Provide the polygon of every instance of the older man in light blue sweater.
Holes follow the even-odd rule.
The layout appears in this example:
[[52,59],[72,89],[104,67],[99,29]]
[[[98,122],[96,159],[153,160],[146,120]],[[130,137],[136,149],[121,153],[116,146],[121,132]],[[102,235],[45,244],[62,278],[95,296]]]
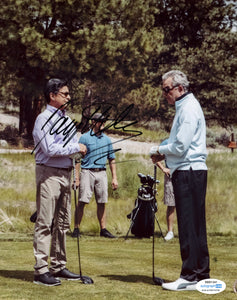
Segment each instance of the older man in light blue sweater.
[[185,74],[177,70],[173,70],[163,75],[163,93],[169,104],[175,105],[176,112],[168,142],[151,148],[150,153],[153,163],[165,159],[171,174],[175,197],[177,216],[182,263],[182,267],[179,279],[173,282],[167,283],[163,283],[162,288],[170,290],[195,290],[197,282],[203,279],[209,278],[209,257],[206,232],[205,203],[207,181],[206,150],[206,128],[204,116],[201,107],[199,103],[192,93],[188,92],[189,83]]

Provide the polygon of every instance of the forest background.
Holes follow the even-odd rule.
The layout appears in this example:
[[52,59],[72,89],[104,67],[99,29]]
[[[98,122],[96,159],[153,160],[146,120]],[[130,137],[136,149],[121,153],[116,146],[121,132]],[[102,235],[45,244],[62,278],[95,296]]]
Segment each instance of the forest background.
[[[0,90],[1,104],[5,106],[11,104],[14,108],[18,107],[19,120],[19,135],[27,141],[32,139],[31,134],[35,118],[44,106],[43,88],[46,81],[52,77],[62,77],[69,80],[72,94],[71,109],[86,116],[90,114],[95,103],[105,110],[109,108],[110,118],[114,118],[118,111],[122,111],[131,105],[130,113],[123,117],[138,122],[142,126],[148,126],[151,120],[159,121],[162,129],[169,130],[174,112],[163,99],[160,86],[162,74],[171,69],[179,69],[187,74],[193,91],[202,105],[208,124],[218,123],[229,129],[236,124],[237,96],[236,82],[237,62],[236,54],[237,44],[237,10],[235,1],[213,0],[182,0],[178,1],[170,0],[79,0],[2,0],[0,10]],[[84,121],[82,116],[81,124],[81,128]]]

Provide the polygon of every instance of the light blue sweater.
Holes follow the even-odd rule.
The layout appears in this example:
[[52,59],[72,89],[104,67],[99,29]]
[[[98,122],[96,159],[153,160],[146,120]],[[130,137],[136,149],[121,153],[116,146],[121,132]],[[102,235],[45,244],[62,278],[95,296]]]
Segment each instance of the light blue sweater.
[[167,165],[172,175],[175,170],[187,170],[191,168],[194,170],[207,170],[206,161],[207,154],[206,147],[206,127],[203,112],[199,103],[192,93],[189,93],[175,103],[176,113],[174,119],[170,135],[167,141],[159,146],[159,152],[165,155]]

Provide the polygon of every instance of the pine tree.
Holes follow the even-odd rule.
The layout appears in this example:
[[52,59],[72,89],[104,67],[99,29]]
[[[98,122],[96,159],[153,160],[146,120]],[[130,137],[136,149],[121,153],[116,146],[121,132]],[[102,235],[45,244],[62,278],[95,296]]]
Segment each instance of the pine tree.
[[[159,1],[159,11],[156,17],[156,27],[164,29],[164,45],[161,53],[157,58],[154,65],[158,70],[157,74],[159,80],[162,73],[173,69],[180,69],[187,73],[193,90],[203,106],[207,120],[215,120],[225,126],[237,123],[236,113],[237,103],[237,91],[236,87],[237,63],[236,51],[237,41],[237,31],[233,30],[237,20],[237,7],[233,1],[215,0],[203,0],[197,1],[191,0],[182,0],[178,1],[170,0]],[[172,118],[174,112],[166,113],[167,105],[162,103],[160,113],[165,119]]]
[[[1,60],[6,68],[6,72],[10,75],[14,74],[17,85],[16,93],[20,100],[21,111],[20,116],[22,125],[26,123],[26,128],[20,126],[21,134],[26,129],[29,136],[30,136],[35,116],[34,109],[38,112],[39,101],[45,81],[51,77],[65,77],[71,81],[86,85],[96,86],[98,91],[105,89],[100,93],[106,96],[106,100],[118,101],[124,94],[141,85],[148,75],[147,64],[151,55],[158,55],[161,48],[162,36],[159,29],[154,26],[155,0],[123,0],[119,1],[95,0],[48,0],[44,1],[34,0],[3,0],[0,7],[2,29],[0,35]],[[108,95],[107,86],[113,86]]]

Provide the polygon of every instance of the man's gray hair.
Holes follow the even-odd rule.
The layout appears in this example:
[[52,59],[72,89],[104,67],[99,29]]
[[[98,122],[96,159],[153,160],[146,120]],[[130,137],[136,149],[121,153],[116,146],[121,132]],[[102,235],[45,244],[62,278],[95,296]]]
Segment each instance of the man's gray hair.
[[162,76],[162,81],[166,81],[165,80],[171,77],[172,79],[172,85],[175,86],[182,85],[185,91],[188,91],[189,86],[189,82],[186,75],[182,72],[178,70],[172,70],[166,73]]

